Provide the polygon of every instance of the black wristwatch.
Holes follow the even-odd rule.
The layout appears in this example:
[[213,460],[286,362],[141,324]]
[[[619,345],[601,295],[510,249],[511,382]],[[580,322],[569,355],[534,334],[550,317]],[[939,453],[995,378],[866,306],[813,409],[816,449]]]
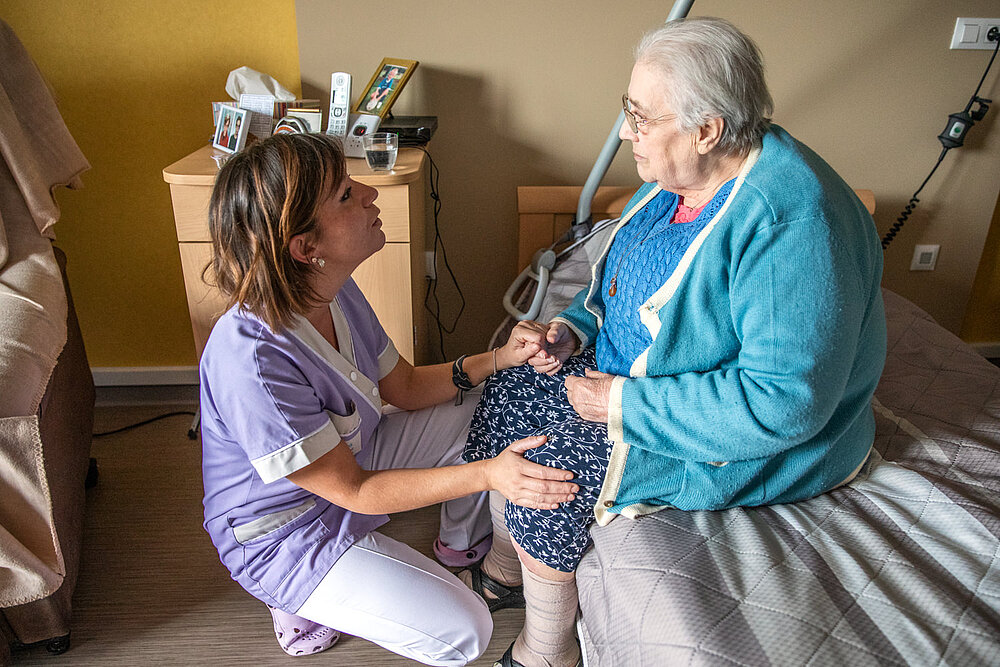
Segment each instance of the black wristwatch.
[[452,378],[453,384],[459,389],[455,405],[462,405],[464,392],[474,389],[476,385],[472,383],[469,377],[463,370],[463,362],[468,355],[462,355],[453,363],[452,372]]

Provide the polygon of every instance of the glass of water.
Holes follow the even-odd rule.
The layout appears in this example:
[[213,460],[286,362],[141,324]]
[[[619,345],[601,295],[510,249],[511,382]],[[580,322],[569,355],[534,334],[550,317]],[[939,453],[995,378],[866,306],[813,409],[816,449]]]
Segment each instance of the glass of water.
[[367,163],[373,171],[389,171],[393,169],[397,158],[398,146],[398,135],[393,133],[374,133],[363,137],[363,145]]

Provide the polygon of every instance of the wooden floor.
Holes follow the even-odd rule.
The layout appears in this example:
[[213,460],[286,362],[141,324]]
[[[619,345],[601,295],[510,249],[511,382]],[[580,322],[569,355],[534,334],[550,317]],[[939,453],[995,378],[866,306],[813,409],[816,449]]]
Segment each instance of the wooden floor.
[[[47,667],[167,665],[252,665],[256,667],[300,665],[385,666],[417,664],[361,639],[344,636],[334,648],[313,656],[293,658],[283,653],[275,642],[268,610],[230,579],[202,526],[200,441],[187,439],[191,417],[177,416],[94,441],[92,455],[98,459],[100,476],[97,486],[88,491],[81,573],[74,599],[71,650],[60,656],[50,656],[42,647],[14,652],[14,665]],[[383,531],[428,555],[437,529],[437,506],[395,516]],[[196,409],[192,406],[97,407],[95,432],[110,430],[176,409]],[[495,630],[488,651],[474,665],[492,665],[515,637],[523,621],[523,610],[504,610],[494,614]]]

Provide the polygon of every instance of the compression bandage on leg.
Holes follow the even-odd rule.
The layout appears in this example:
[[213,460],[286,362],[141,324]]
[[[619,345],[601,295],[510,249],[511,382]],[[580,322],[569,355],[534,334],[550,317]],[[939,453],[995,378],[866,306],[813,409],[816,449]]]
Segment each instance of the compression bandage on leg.
[[489,492],[490,509],[493,526],[493,545],[482,564],[483,571],[492,578],[505,585],[518,585],[522,584],[521,565],[505,524],[504,513],[506,498],[496,490]]
[[578,603],[576,577],[559,581],[544,579],[524,567],[522,571],[524,579],[524,590],[526,606],[524,627],[515,642],[512,654],[515,660],[525,665],[544,665],[548,667],[563,667],[577,664],[580,657],[580,650],[574,634]]

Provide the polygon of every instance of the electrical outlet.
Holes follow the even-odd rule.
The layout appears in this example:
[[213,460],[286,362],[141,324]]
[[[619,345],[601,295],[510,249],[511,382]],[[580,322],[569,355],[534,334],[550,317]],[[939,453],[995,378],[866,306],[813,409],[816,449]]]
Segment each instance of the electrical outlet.
[[425,252],[425,262],[426,266],[425,271],[425,276],[432,280],[436,279],[436,272],[435,255],[434,251],[429,250]]
[[911,271],[930,271],[934,270],[941,245],[915,245],[914,252],[910,268]]
[[956,21],[950,48],[966,50],[995,50],[996,42],[988,40],[988,35],[991,28],[1000,28],[1000,18],[972,18],[958,17]]

